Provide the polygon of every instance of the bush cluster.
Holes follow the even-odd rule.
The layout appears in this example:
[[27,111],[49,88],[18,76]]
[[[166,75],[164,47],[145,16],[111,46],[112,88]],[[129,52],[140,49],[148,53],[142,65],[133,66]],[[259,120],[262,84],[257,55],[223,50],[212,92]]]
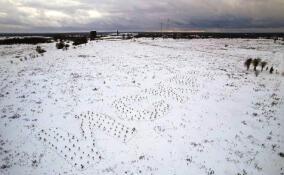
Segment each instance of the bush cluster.
[[37,46],[36,49],[36,51],[40,54],[44,53],[45,52],[47,51],[43,49],[39,46]]
[[269,66],[266,65],[269,64],[265,61],[263,61],[259,58],[254,59],[250,58],[248,59],[244,62],[244,65],[247,69],[248,70],[250,69],[250,65],[252,64],[254,68],[253,69],[255,73],[256,76],[258,76],[260,71],[258,70],[257,69],[258,66],[262,67],[261,68],[261,72],[263,71],[266,66],[266,70],[267,72],[268,70],[271,75],[274,71],[274,69],[272,65],[269,69]]
[[67,49],[69,46],[69,44],[67,44],[63,41],[59,41],[61,42],[56,43],[56,48],[59,49]]
[[73,44],[74,46],[75,44],[75,46],[88,43],[88,41],[87,37],[78,37],[73,39],[72,38]]

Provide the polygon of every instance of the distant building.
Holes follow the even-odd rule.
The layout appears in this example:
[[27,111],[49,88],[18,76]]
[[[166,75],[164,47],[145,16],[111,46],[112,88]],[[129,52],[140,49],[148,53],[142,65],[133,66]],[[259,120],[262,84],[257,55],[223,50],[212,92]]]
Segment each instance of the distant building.
[[90,40],[94,40],[97,36],[97,32],[95,31],[90,31]]

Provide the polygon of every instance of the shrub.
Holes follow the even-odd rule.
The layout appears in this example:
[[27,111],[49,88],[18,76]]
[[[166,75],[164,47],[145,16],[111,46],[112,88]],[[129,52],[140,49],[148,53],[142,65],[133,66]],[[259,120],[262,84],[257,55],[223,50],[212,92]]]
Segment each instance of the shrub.
[[274,69],[272,66],[269,71],[271,75],[273,73]]
[[261,59],[259,58],[255,59],[253,59],[252,64],[253,62],[254,70],[255,72],[256,70],[257,65],[258,66],[261,61]]
[[88,41],[89,40],[85,37],[77,37],[79,38],[75,38],[73,41],[73,45],[78,46],[76,45],[86,44]]
[[97,32],[95,31],[91,31],[90,34],[90,40],[95,40],[93,39],[97,38]]
[[63,50],[69,50],[67,49],[71,46],[69,44],[65,44],[63,48]]
[[178,39],[178,37],[177,33],[174,33],[173,35],[173,39]]
[[261,70],[262,72],[264,68],[267,64],[267,62],[263,61],[259,64],[261,64]]
[[252,59],[250,58],[246,60],[244,64],[247,68],[248,71],[252,62]]
[[70,46],[69,44],[65,44],[64,41],[60,41],[59,43],[56,43],[56,48],[59,49],[67,50]]
[[58,42],[60,43],[56,43],[56,48],[58,49],[62,49],[65,45],[63,41]]
[[36,49],[36,51],[40,54],[44,53],[45,52],[47,51],[43,49],[39,46],[37,46]]
[[126,39],[132,39],[133,37],[129,32],[126,37]]

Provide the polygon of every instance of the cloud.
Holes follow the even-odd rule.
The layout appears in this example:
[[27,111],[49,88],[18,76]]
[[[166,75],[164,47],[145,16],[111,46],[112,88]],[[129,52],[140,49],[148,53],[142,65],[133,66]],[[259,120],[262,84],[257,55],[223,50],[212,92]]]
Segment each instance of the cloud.
[[0,0],[0,32],[46,32],[87,31],[91,30],[108,31],[113,31],[117,29],[127,31],[143,31],[160,30],[160,23],[163,23],[163,28],[169,30],[196,30],[215,31],[217,30],[224,31],[284,31],[284,0],[192,0],[178,0],[174,1],[170,0],[157,1],[149,0],[120,0],[118,1],[108,0],[16,0]]

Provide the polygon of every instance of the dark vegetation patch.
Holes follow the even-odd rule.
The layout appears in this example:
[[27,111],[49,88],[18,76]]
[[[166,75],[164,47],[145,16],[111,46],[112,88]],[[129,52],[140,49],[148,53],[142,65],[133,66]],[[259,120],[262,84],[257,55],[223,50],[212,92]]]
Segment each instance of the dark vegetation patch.
[[69,48],[70,45],[66,43],[62,40],[60,42],[56,43],[56,48],[59,49],[65,49]]
[[[34,45],[42,43],[46,43],[57,42],[61,44],[61,46],[59,45],[60,50],[61,49],[67,46],[64,43],[62,46],[62,43],[67,42],[67,43],[72,42],[74,46],[75,45],[77,46],[78,45],[88,43],[89,33],[69,33],[71,34],[63,33],[58,33],[56,34],[40,34],[40,36],[39,36],[36,34],[2,34],[2,36],[6,36],[8,38],[0,39],[0,45],[4,45],[23,44],[32,44]],[[0,35],[1,37],[1,33]]]
[[0,136],[0,157],[1,155],[0,163],[1,161],[0,165],[0,169],[6,169],[11,167],[10,161],[8,156],[4,156],[6,155],[10,152],[4,148],[5,144],[4,139],[3,141],[1,134]]
[[77,46],[78,45],[85,44],[87,43],[89,38],[89,34],[86,35],[82,34],[73,34],[75,35],[69,34],[59,34],[52,36],[54,40],[58,42],[58,46],[55,46],[59,49],[61,49],[65,47],[69,47],[69,44],[65,44],[65,42],[68,43],[72,42],[73,44],[73,45]]
[[89,37],[90,37],[89,34],[55,34],[51,37],[53,37],[54,41],[57,41],[56,46],[57,49],[66,49],[66,51],[69,47],[71,45],[67,43],[73,43],[74,46],[78,46],[79,45],[88,43]]
[[43,49],[39,46],[37,46],[36,49],[37,52],[41,54],[47,51]]
[[138,38],[145,37],[156,38],[161,37],[165,38],[182,39],[186,39],[201,38],[199,39],[214,38],[218,39],[221,38],[237,38],[254,39],[263,38],[277,40],[281,40],[281,38],[284,38],[284,33],[220,33],[194,32],[140,32],[142,33],[138,33],[135,37]]
[[11,167],[11,165],[8,165],[4,164],[2,165],[1,165],[0,169],[6,169]]
[[0,40],[0,45],[5,45],[22,44],[31,44],[35,45],[41,43],[48,43],[52,42],[51,39],[52,38],[42,37],[27,37],[19,38],[15,37],[17,38],[9,38]]
[[50,37],[51,37],[56,41],[71,41],[75,42],[73,41],[77,39],[75,38],[89,38],[89,33],[57,33],[53,34],[45,34]]
[[[197,38],[237,38],[254,39],[263,38],[276,40],[280,40],[284,38],[284,33],[220,33],[200,32],[133,32],[130,34],[137,34],[133,36],[137,38],[145,37],[156,38],[160,37],[167,38],[172,38],[177,39],[182,38],[186,39]],[[56,41],[62,40],[67,41],[72,41],[76,38],[89,38],[91,37],[89,32],[83,32],[79,33],[28,33],[30,34],[22,33],[10,33],[0,34],[0,36],[12,36],[16,37],[23,36],[34,36],[33,38],[40,36],[53,38]],[[115,32],[96,32],[96,38],[98,39],[102,37],[103,37]],[[125,37],[127,37],[127,33],[126,35],[124,34]]]
[[16,119],[22,117],[18,114],[14,114],[14,115],[8,118],[12,119]]
[[73,45],[78,46],[76,45],[86,44],[88,42],[88,38],[86,37],[79,37],[77,38],[73,38],[72,41],[73,41]]

